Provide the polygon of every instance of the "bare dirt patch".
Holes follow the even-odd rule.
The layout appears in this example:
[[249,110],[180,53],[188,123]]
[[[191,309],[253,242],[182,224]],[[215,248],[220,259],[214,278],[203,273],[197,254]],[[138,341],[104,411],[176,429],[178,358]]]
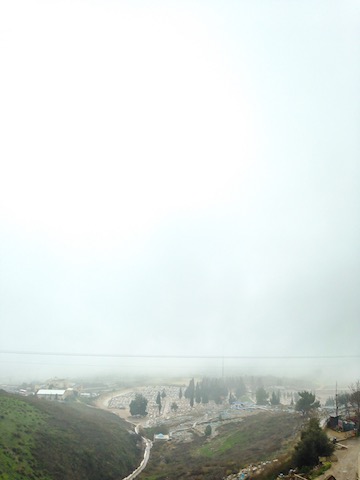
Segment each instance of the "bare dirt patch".
[[337,448],[334,453],[338,461],[332,462],[331,468],[324,474],[318,477],[318,480],[324,480],[332,474],[336,480],[356,480],[357,476],[358,462],[360,451],[360,437],[355,437],[340,441],[348,448],[341,449]]

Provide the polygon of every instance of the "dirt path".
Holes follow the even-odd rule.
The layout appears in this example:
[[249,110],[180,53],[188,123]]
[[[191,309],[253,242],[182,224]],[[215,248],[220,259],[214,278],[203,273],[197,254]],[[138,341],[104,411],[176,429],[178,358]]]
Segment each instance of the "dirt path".
[[331,468],[324,474],[318,477],[318,480],[325,480],[329,475],[333,475],[336,480],[357,480],[358,465],[360,450],[360,437],[352,438],[347,440],[342,443],[348,447],[347,449],[338,449],[334,452],[339,461],[333,462]]
[[126,420],[130,417],[130,413],[129,408],[123,409],[113,409],[109,408],[109,403],[113,397],[118,397],[116,396],[121,395],[127,392],[134,391],[134,389],[125,389],[113,392],[112,392],[105,394],[102,395],[95,400],[95,405],[99,408],[101,408],[107,411],[114,413],[120,417]]

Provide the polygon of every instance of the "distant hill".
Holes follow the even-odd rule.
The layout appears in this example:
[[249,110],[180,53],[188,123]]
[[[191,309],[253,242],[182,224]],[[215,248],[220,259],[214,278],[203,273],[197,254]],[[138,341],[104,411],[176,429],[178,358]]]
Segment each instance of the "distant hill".
[[137,467],[143,454],[138,446],[139,439],[137,435],[130,433],[130,426],[113,414],[78,403],[62,403],[38,399],[34,397],[19,397],[0,390],[0,480],[110,480],[118,480],[126,476]]

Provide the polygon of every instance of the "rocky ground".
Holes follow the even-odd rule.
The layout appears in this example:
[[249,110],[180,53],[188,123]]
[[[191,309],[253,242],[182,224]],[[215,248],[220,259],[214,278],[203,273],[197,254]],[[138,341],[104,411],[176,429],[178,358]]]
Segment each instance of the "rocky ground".
[[[213,402],[206,404],[198,404],[195,402],[193,407],[190,406],[189,400],[183,396],[179,399],[179,386],[157,385],[155,386],[147,386],[116,392],[100,397],[97,401],[97,405],[107,409],[133,423],[140,424],[145,428],[160,425],[166,425],[171,433],[173,440],[187,441],[188,435],[187,431],[197,429],[202,435],[207,424],[211,422],[212,426],[216,428],[216,420],[223,422],[230,421],[255,414],[266,407],[258,407],[254,405],[247,405],[240,409],[235,409],[225,401],[224,404],[218,405]],[[145,418],[137,417],[135,418],[131,417],[129,409],[130,402],[135,398],[136,393],[141,393],[148,401],[147,409],[148,414]],[[158,392],[162,393],[164,391],[166,396],[161,399],[161,409],[159,413],[159,407],[156,403]],[[175,412],[171,407],[174,402],[178,407]]]
[[[216,420],[220,418],[222,423],[255,414],[266,407],[258,407],[249,404],[238,410],[233,408],[227,403],[218,406],[213,401],[205,405],[196,403],[191,408],[189,400],[184,397],[179,398],[179,386],[158,385],[154,386],[147,386],[124,390],[103,395],[97,399],[97,406],[105,408],[135,424],[147,427],[153,427],[160,424],[167,425],[174,441],[187,442],[192,438],[190,430],[198,429],[203,435],[206,425],[211,422],[216,431]],[[356,480],[357,476],[360,448],[360,438],[343,438],[336,433],[331,436],[338,436],[339,443],[343,444],[348,448],[337,448],[335,454],[337,459],[332,464],[331,469],[317,478],[323,480],[332,475],[338,480]],[[147,409],[148,415],[143,418],[134,418],[130,416],[129,406],[136,393],[141,393],[148,401]],[[158,392],[167,394],[161,400],[162,404],[160,413],[156,400]],[[175,402],[179,408],[175,411],[171,409],[171,405]]]

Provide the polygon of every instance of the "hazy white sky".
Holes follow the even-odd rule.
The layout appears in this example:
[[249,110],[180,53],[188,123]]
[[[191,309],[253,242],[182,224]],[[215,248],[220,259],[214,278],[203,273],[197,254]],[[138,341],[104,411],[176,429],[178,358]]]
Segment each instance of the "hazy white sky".
[[[360,2],[268,0],[228,1],[102,1],[3,0],[0,5],[0,250],[0,350],[48,352],[249,355],[360,355],[360,293],[360,133]],[[1,354],[0,370],[10,370],[13,357]]]

